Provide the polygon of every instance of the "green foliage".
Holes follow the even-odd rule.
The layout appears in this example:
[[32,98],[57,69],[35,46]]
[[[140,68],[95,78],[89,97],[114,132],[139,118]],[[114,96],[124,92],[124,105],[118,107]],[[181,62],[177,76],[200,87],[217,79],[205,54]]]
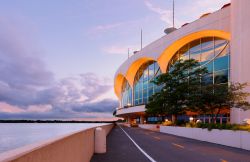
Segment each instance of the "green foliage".
[[[206,76],[208,73],[207,68],[199,66],[201,65],[195,60],[191,59],[186,61],[180,60],[178,61],[170,67],[169,71],[158,76],[153,82],[155,84],[162,87],[161,91],[155,94],[150,97],[149,102],[146,106],[146,113],[153,115],[167,115],[171,114],[176,119],[176,115],[184,114],[188,111],[197,112],[203,114],[210,114],[214,116],[213,121],[215,121],[223,109],[228,109],[233,107],[238,108],[242,108],[245,110],[250,109],[250,104],[247,100],[247,98],[250,94],[244,91],[248,83],[230,83],[230,85],[226,84],[213,84],[208,85],[202,81],[202,77]],[[209,129],[214,126],[209,125]]]
[[197,127],[197,123],[193,122],[188,122],[187,124],[186,122],[186,127],[188,127],[192,128]]
[[194,127],[205,129],[206,127],[210,132],[212,129],[227,130],[234,130],[234,131],[238,130],[249,131],[250,133],[250,125],[246,125],[232,124],[223,124],[207,123],[197,123]]
[[223,109],[228,109],[233,107],[238,108],[242,108],[246,110],[250,108],[250,104],[247,100],[249,93],[243,91],[244,89],[247,85],[246,83],[231,83],[230,85],[226,84],[202,85],[204,86],[197,87],[197,91],[196,92],[194,91],[190,93],[189,104],[189,110],[191,111],[198,112],[204,114],[212,114],[213,117],[214,115],[213,121],[217,119],[218,116]]
[[184,114],[187,110],[187,106],[189,101],[188,99],[190,91],[194,91],[200,83],[200,76],[206,74],[207,70],[204,68],[199,68],[200,66],[196,60],[191,59],[186,61],[181,60],[177,61],[171,68],[169,72],[159,75],[153,83],[159,86],[163,86],[160,92],[156,93],[149,99],[149,103],[146,106],[146,113],[153,115],[161,114],[162,115],[167,114],[171,114],[175,115]]

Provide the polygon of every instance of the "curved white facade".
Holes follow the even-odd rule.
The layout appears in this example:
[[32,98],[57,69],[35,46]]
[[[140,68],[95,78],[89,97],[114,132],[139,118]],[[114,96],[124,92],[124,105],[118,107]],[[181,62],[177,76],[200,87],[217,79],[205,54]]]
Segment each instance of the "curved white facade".
[[[122,86],[125,79],[133,90],[135,77],[138,70],[145,62],[152,61],[156,61],[160,68],[161,72],[165,73],[169,62],[176,52],[187,43],[200,38],[209,37],[215,37],[230,41],[232,48],[230,52],[231,58],[230,62],[231,66],[230,74],[232,82],[250,82],[250,73],[248,76],[246,69],[250,69],[250,57],[248,52],[250,48],[248,41],[250,37],[250,13],[247,8],[250,8],[250,1],[246,0],[233,0],[232,5],[226,7],[186,25],[171,33],[162,37],[148,45],[125,61],[116,72],[114,80],[114,91],[121,102]],[[138,113],[144,114],[145,109],[133,110],[137,107],[130,107],[125,110],[121,109],[121,103],[117,111],[117,115],[125,117],[134,116]],[[232,122],[239,122],[242,120],[242,116],[250,118],[250,112],[245,112],[237,117],[233,115],[239,112],[231,112]],[[241,33],[242,31],[240,27],[242,27],[246,33],[246,35]]]

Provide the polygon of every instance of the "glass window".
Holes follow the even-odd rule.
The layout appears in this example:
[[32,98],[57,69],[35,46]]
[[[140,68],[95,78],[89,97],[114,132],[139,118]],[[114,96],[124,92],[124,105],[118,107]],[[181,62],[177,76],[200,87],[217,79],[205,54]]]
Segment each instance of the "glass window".
[[148,90],[148,97],[152,96],[153,94],[153,87],[150,87]]
[[228,41],[217,38],[215,40],[215,56],[220,57],[224,57],[222,56],[228,55],[229,52]]
[[215,72],[215,84],[223,83],[227,83],[228,81],[228,70],[221,70],[223,71],[219,71]]
[[179,55],[180,59],[185,60],[189,59],[189,50],[188,52],[189,47],[188,49],[189,45],[188,44],[186,45],[179,50]]
[[228,69],[230,69],[229,65],[230,53],[230,46],[229,41],[220,38],[214,37],[203,37],[205,38],[198,39],[191,42],[185,45],[179,49],[174,56],[170,61],[171,64],[168,65],[168,67],[167,71],[171,71],[172,68],[174,63],[176,63],[178,57],[185,60],[191,58],[198,60],[200,63],[200,65],[206,67],[209,73],[208,75],[202,77],[202,84],[209,84],[228,83],[229,78]]
[[207,62],[202,62],[201,64],[202,66],[207,68],[208,72],[211,73],[213,72],[213,62],[205,61]]
[[210,48],[206,49],[202,49],[201,52],[201,62],[210,60],[214,58],[214,52],[213,48]]
[[206,38],[201,38],[201,46],[202,50],[207,49],[213,49],[214,47],[214,38],[212,37],[204,37]]
[[123,107],[127,107],[132,106],[132,90],[129,84],[126,80],[125,78],[123,82],[122,92],[121,97],[122,95],[121,106]]
[[202,85],[206,85],[213,84],[213,74],[209,74],[202,77]]
[[[151,61],[142,65],[139,69],[137,73],[135,78],[138,78],[133,81],[135,81],[134,86],[134,93],[138,93],[138,95],[134,95],[134,105],[146,104],[148,102],[148,98],[152,96],[154,94],[154,90],[155,90],[157,86],[152,83],[151,81],[161,73],[158,64],[155,62]],[[138,87],[140,88],[137,88]]]
[[228,65],[229,59],[228,61],[228,56],[223,56],[225,57],[221,57],[214,60],[214,67],[215,71],[226,69],[228,69]]
[[[168,67],[168,71],[170,71],[173,64],[180,59],[186,60],[192,58],[198,60],[200,64],[208,69],[209,74],[201,78],[202,84],[210,84],[227,83],[229,79],[228,73],[229,65],[230,54],[230,50],[229,41],[214,37],[205,37],[193,41],[187,44],[180,48],[169,62]],[[162,73],[157,63],[152,61],[149,61],[141,66],[138,70],[135,77],[134,82],[134,105],[144,104],[148,102],[148,98],[152,96],[154,93],[159,92],[162,88],[162,86],[158,86],[150,82]],[[122,96],[124,96],[122,100],[122,104],[125,105],[131,102],[132,98],[132,89],[126,88],[122,88],[128,90],[124,90]]]
[[148,71],[148,75],[149,73],[148,79],[151,80],[154,76],[154,63],[150,65],[149,64]]
[[189,51],[190,55],[190,59],[194,59],[198,61],[200,61],[201,48],[200,39],[198,39],[190,43],[190,47]]

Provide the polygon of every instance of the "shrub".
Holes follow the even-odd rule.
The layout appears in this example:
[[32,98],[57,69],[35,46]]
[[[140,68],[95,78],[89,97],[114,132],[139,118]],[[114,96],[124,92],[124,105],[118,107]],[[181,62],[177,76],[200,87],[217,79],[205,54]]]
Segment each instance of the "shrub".
[[172,121],[165,121],[161,123],[163,124],[161,125],[168,126],[173,126],[173,125]]
[[186,127],[196,128],[195,127],[197,128],[198,127],[197,124],[199,123],[192,122],[188,122],[190,123],[186,123]]
[[185,126],[186,124],[187,123],[183,120],[176,120],[174,124],[178,126]]
[[[246,125],[232,124],[222,124],[216,123],[218,124],[212,123],[196,123],[198,124],[194,125],[195,127],[204,129],[207,128],[210,132],[213,129],[228,130],[234,130],[234,131],[238,130],[249,131],[250,133],[250,125]],[[189,127],[193,127],[191,126],[186,126]]]

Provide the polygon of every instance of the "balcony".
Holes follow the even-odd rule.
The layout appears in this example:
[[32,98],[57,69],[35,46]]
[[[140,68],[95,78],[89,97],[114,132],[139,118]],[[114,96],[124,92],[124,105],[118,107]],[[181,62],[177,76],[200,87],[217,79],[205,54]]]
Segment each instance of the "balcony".
[[117,109],[116,115],[119,116],[121,116],[127,114],[131,114],[135,113],[133,114],[141,113],[145,113],[146,108],[145,110],[145,105],[139,105],[141,106],[136,106],[132,107],[124,108]]

